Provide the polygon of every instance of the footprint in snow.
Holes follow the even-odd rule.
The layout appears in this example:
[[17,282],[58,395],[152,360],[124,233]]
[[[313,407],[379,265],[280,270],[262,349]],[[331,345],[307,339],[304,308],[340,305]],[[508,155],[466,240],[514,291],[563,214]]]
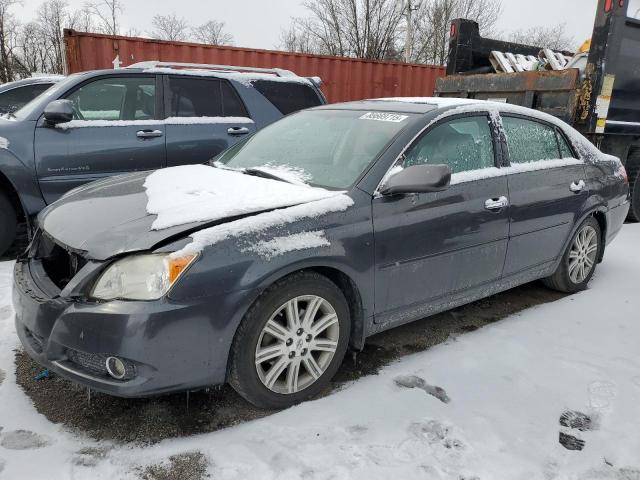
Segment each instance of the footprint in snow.
[[1,386],[3,382],[6,377],[4,370],[0,369],[0,384]]
[[597,423],[598,417],[595,415],[590,416],[578,411],[569,410],[562,413],[559,419],[560,426],[565,427],[559,434],[559,443],[565,448],[569,450],[579,451],[583,449],[585,445],[585,441],[580,438],[579,432],[585,432],[597,429]]
[[1,459],[0,460],[0,475],[4,469],[5,465],[5,461]]
[[464,444],[460,440],[451,437],[451,428],[436,420],[429,420],[422,422],[415,422],[409,425],[408,430],[411,435],[425,441],[430,444],[439,444],[443,446],[447,449],[452,449],[456,450],[464,448]]
[[0,307],[0,320],[5,320],[11,317],[13,313],[13,310],[11,306],[2,306],[4,307]]
[[45,437],[30,431],[24,430],[17,430],[8,432],[2,435],[0,442],[0,446],[10,450],[26,450],[42,448],[50,444],[49,440]]
[[75,453],[72,458],[72,463],[77,466],[91,467],[95,467],[99,462],[105,458],[110,450],[110,448],[104,447],[85,447],[76,452]]
[[609,410],[611,406],[611,402],[617,395],[617,388],[616,384],[610,381],[595,381],[590,383],[588,387],[590,406],[595,410],[601,410],[599,411]]
[[422,390],[444,403],[449,403],[450,399],[444,389],[440,387],[427,384],[423,378],[416,376],[399,376],[394,378],[394,381],[397,386],[410,389],[417,388]]

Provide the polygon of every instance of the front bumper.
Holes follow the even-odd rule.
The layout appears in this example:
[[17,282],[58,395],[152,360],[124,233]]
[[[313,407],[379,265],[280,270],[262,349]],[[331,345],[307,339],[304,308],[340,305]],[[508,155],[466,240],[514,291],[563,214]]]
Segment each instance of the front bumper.
[[[13,300],[17,332],[26,352],[38,363],[63,377],[102,392],[123,397],[140,397],[169,392],[194,389],[224,383],[226,374],[226,361],[233,336],[231,328],[224,328],[211,316],[222,311],[212,306],[213,299],[200,299],[193,303],[177,303],[166,300],[151,302],[114,301],[101,303],[64,299],[59,296],[60,291],[44,274],[37,260],[18,260],[14,270]],[[135,377],[125,380],[116,380],[84,364],[78,363],[78,358],[96,360],[98,368],[102,358],[113,356],[125,359],[135,367]]]

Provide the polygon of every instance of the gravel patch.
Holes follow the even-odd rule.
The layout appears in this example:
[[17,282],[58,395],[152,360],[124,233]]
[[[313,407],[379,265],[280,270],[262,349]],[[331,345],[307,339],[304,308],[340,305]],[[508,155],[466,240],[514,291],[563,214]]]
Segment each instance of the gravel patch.
[[205,456],[200,452],[195,451],[173,456],[171,456],[167,462],[146,467],[140,474],[140,479],[145,480],[201,480],[211,477],[207,474],[208,462]]

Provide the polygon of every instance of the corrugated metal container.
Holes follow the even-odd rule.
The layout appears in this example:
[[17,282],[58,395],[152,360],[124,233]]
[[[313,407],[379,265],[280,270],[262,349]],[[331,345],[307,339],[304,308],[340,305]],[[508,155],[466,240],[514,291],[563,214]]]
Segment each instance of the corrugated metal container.
[[117,58],[123,67],[137,62],[153,60],[194,63],[202,63],[288,69],[301,76],[320,76],[323,81],[323,90],[329,102],[338,102],[380,97],[411,96],[431,96],[434,91],[436,80],[445,75],[445,70],[440,66],[371,61],[339,57],[301,54],[285,52],[156,40],[140,38],[94,34],[65,30],[64,35],[67,73],[98,69],[113,68]]

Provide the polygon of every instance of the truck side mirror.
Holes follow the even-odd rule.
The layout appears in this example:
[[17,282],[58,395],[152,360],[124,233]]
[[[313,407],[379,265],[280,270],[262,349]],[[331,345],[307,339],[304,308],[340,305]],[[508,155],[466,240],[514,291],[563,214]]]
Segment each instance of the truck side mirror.
[[49,103],[45,108],[44,113],[44,117],[47,123],[54,125],[71,121],[74,115],[74,110],[72,102],[69,100],[56,100]]

